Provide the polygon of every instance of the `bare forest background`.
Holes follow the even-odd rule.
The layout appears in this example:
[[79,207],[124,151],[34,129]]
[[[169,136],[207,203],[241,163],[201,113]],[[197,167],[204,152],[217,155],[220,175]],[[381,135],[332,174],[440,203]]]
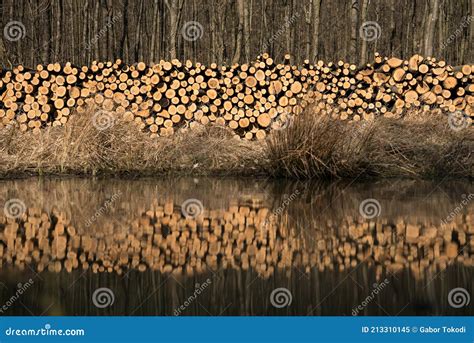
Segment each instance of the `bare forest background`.
[[[4,33],[0,42],[0,63],[7,68],[20,63],[30,67],[38,63],[71,62],[76,65],[89,65],[93,60],[110,61],[120,58],[127,63],[142,61],[149,63],[165,59],[189,59],[207,64],[213,63],[224,64],[249,62],[266,51],[277,61],[281,61],[286,53],[291,53],[294,63],[302,63],[305,59],[331,61],[342,60],[358,64],[370,62],[376,51],[386,56],[408,57],[416,53],[443,59],[454,65],[473,63],[474,19],[474,0],[182,0],[0,0],[2,29],[12,21],[20,22],[22,38],[14,41],[6,39]],[[361,24],[374,21],[380,29],[375,40],[362,39],[360,32]],[[191,21],[192,39],[183,34]]]

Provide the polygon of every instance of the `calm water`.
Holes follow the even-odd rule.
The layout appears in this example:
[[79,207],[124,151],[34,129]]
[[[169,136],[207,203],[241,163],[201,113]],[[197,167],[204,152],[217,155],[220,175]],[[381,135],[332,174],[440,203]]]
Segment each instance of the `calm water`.
[[474,263],[474,185],[471,181],[437,181],[390,180],[367,183],[345,181],[332,183],[275,181],[248,179],[189,178],[122,180],[73,179],[31,179],[0,182],[0,203],[4,210],[0,214],[0,307],[1,315],[474,315],[473,303]]

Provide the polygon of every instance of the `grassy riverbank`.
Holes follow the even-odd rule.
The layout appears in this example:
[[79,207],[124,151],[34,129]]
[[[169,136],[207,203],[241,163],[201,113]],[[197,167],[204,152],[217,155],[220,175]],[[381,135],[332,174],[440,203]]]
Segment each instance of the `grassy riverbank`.
[[376,118],[373,122],[348,122],[332,119],[330,113],[323,113],[312,107],[293,119],[286,129],[273,131],[265,141],[248,141],[238,138],[229,130],[216,125],[208,125],[191,130],[183,129],[168,137],[153,138],[146,134],[138,131],[135,125],[117,119],[112,126],[104,130],[97,130],[93,123],[93,112],[79,115],[73,115],[66,126],[45,129],[38,133],[22,133],[16,127],[4,128],[0,134],[0,177],[7,178],[29,175],[151,175],[170,174],[270,176],[303,178],[326,177],[445,177],[474,177],[474,130],[470,127],[455,130],[448,123],[446,115],[434,111],[426,112],[412,111],[406,114],[403,119]]

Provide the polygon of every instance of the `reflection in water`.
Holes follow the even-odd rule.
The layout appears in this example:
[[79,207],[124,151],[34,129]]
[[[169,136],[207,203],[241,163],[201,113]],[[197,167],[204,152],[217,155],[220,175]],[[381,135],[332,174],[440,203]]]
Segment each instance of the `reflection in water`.
[[[472,293],[474,253],[474,205],[471,182],[449,181],[439,184],[430,182],[390,180],[374,184],[277,182],[261,180],[206,179],[126,180],[93,180],[71,179],[4,181],[0,183],[0,205],[19,200],[19,213],[0,212],[0,258],[1,264],[0,305],[16,294],[18,282],[25,283],[32,277],[33,285],[4,314],[68,314],[253,315],[283,314],[298,315],[376,315],[441,314],[464,315],[473,313],[472,303],[456,309],[448,304],[448,292],[460,286]],[[101,308],[91,300],[94,291],[102,287],[110,288],[114,299],[112,306]],[[280,308],[271,295],[274,289],[287,288],[291,302]]]

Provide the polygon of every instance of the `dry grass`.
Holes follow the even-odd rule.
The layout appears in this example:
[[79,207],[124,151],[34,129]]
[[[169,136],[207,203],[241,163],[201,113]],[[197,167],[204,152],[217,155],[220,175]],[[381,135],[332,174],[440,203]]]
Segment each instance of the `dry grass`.
[[147,134],[138,131],[134,123],[128,123],[117,120],[114,125],[104,130],[99,130],[94,127],[92,118],[96,112],[91,109],[84,114],[72,116],[67,125],[41,130],[40,134],[22,133],[16,128],[3,129],[0,133],[0,177],[13,177],[31,174],[84,174],[88,175],[133,174],[146,175],[174,173],[212,174],[253,175],[263,173],[264,157],[264,150],[261,144],[234,139],[231,132],[221,127],[207,126],[195,130],[181,131],[170,137],[152,138]]
[[316,111],[313,106],[297,117],[287,129],[273,132],[266,142],[250,142],[238,139],[227,129],[217,126],[208,126],[193,130],[181,130],[170,137],[151,138],[148,134],[139,132],[134,124],[117,120],[112,127],[101,131],[94,127],[92,118],[95,112],[91,110],[85,114],[73,115],[66,126],[43,129],[39,134],[22,133],[15,127],[0,130],[0,177],[14,177],[32,174],[69,175],[73,174],[96,175],[162,175],[171,173],[205,175],[244,175],[248,176],[267,175],[298,178],[371,176],[392,177],[396,176],[423,177],[449,176],[474,178],[474,131],[471,127],[457,132],[449,128],[445,115],[433,111],[429,113],[411,112],[403,119],[378,118],[373,122],[347,122],[331,119],[331,113]]
[[437,177],[441,176],[474,177],[474,131],[472,127],[457,131],[449,127],[446,115],[435,110],[428,112],[413,111],[406,113],[403,119],[391,119],[380,117],[373,122],[347,122],[331,119],[331,113],[322,112],[312,107],[294,119],[288,129],[275,132],[268,141],[268,156],[272,163],[274,175],[288,176],[297,178],[374,176],[393,177],[397,176],[408,177]]

